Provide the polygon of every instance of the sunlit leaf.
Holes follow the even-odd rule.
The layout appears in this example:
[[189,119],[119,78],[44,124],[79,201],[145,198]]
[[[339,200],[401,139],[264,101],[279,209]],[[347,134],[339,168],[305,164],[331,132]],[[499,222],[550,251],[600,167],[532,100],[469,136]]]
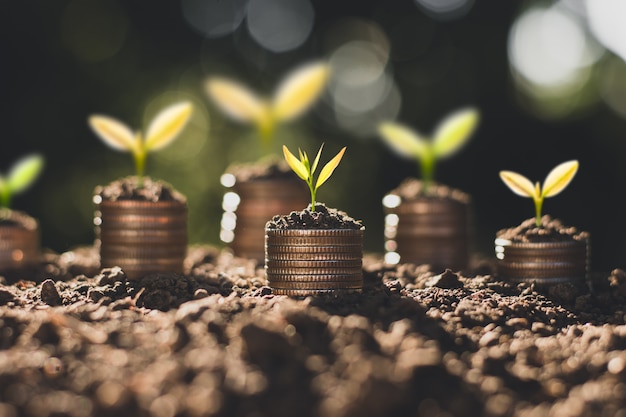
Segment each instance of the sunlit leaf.
[[434,156],[441,158],[450,155],[462,147],[471,136],[478,122],[478,112],[474,109],[466,109],[454,113],[444,119],[437,128],[434,135],[432,144]]
[[579,165],[578,160],[572,160],[560,164],[553,169],[547,176],[543,184],[542,192],[542,196],[547,197],[551,197],[561,192],[571,181],[577,172]]
[[254,122],[262,126],[261,121],[266,120],[269,114],[267,102],[256,95],[250,90],[241,84],[237,82],[223,78],[210,78],[206,84],[206,88],[209,95],[217,106],[229,116],[238,121],[245,122]]
[[319,162],[323,148],[324,144],[322,143],[314,161],[313,165],[311,168],[311,174],[313,174],[315,172]]
[[315,189],[319,188],[331,175],[340,162],[347,147],[343,147],[338,154],[327,163],[322,169],[316,182]]
[[509,171],[500,171],[500,176],[503,182],[516,194],[524,197],[528,197],[535,198],[536,189],[532,182],[522,175],[515,172]]
[[308,171],[302,162],[291,153],[285,145],[283,145],[283,153],[286,161],[293,171],[302,179],[306,181],[309,177]]
[[297,69],[287,76],[279,85],[274,96],[272,107],[272,112],[275,118],[280,121],[287,121],[295,118],[299,116],[309,108],[320,95],[326,85],[328,79],[330,74],[330,67],[325,63],[312,63]]
[[147,130],[145,141],[145,151],[161,149],[171,143],[185,126],[190,118],[193,110],[192,104],[188,102],[182,102],[171,105],[160,112],[151,122]]
[[384,122],[379,125],[378,130],[381,136],[394,150],[403,155],[409,157],[422,157],[428,154],[430,145],[427,141],[410,128],[394,122]]
[[107,116],[94,115],[89,117],[88,121],[91,128],[107,145],[117,150],[132,151],[135,147],[135,136],[129,127],[115,119]]
[[6,185],[13,194],[24,190],[33,183],[43,168],[44,163],[44,159],[40,154],[35,154],[23,158],[17,161],[12,167],[6,178]]

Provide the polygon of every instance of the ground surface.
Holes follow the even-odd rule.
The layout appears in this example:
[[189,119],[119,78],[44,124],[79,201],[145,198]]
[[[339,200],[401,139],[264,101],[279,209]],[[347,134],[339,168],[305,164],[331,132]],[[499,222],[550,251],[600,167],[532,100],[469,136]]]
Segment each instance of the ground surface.
[[495,279],[488,261],[478,261],[465,273],[429,271],[427,266],[384,265],[376,255],[364,256],[364,293],[339,297],[325,296],[296,299],[273,295],[265,283],[263,267],[212,247],[190,247],[185,276],[159,275],[128,282],[120,269],[98,270],[93,247],[81,248],[58,256],[49,253],[42,281],[5,281],[0,287],[0,417],[12,416],[309,416],[626,416],[626,332],[625,317],[626,275],[621,269],[595,278],[590,292],[582,293],[565,286],[539,292],[530,287],[508,285]]

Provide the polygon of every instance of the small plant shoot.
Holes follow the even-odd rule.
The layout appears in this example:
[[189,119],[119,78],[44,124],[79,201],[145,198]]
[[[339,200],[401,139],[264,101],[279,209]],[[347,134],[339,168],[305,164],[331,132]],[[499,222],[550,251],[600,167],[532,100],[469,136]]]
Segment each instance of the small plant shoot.
[[0,207],[8,209],[11,205],[13,196],[26,190],[32,185],[42,170],[44,165],[44,159],[42,155],[38,154],[32,154],[20,159],[13,164],[6,175],[0,175]]
[[467,142],[476,128],[479,118],[479,113],[474,107],[457,111],[449,115],[438,125],[432,138],[425,137],[407,126],[394,122],[389,121],[379,124],[378,129],[379,134],[390,147],[402,156],[409,158],[415,158],[421,169],[421,177],[423,184],[422,192],[427,195],[430,184],[434,181],[435,167],[438,161],[454,154]]
[[311,211],[315,211],[316,197],[317,190],[328,180],[340,162],[347,147],[343,147],[338,154],[329,161],[321,170],[315,182],[313,177],[319,162],[323,147],[322,144],[311,166],[307,153],[299,150],[299,158],[292,154],[284,144],[283,147],[283,153],[286,161],[291,168],[300,178],[306,182],[309,188],[311,197]]
[[111,117],[103,115],[93,115],[89,117],[88,121],[91,128],[107,145],[116,150],[130,152],[134,158],[135,169],[140,185],[144,174],[146,157],[148,153],[164,148],[174,140],[184,128],[190,118],[193,108],[192,104],[188,102],[179,102],[166,107],[154,117],[148,126],[145,136],[140,132],[134,132],[125,124]]
[[537,227],[541,227],[541,216],[543,203],[544,199],[558,194],[566,188],[573,178],[578,170],[579,164],[577,160],[572,160],[560,164],[551,170],[544,181],[542,187],[538,181],[534,185],[529,179],[518,173],[510,171],[501,171],[500,176],[502,180],[515,194],[533,199],[536,211],[536,223]]
[[206,84],[206,90],[209,96],[213,101],[226,115],[239,122],[253,124],[255,126],[263,146],[267,150],[271,144],[277,125],[296,119],[309,109],[321,94],[329,78],[330,72],[329,66],[323,62],[314,62],[302,66],[287,74],[277,87],[271,98],[262,97],[238,82],[230,79],[219,77],[210,77]]

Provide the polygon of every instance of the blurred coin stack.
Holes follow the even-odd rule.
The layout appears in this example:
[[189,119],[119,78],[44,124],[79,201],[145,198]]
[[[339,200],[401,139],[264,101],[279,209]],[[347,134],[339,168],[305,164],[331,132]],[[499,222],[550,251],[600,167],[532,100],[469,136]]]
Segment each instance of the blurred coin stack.
[[100,248],[101,268],[120,266],[124,271],[129,279],[138,279],[150,273],[163,272],[183,273],[183,264],[187,250],[187,205],[179,201],[144,201],[124,200],[110,201],[104,200],[98,202],[95,217],[97,242]]

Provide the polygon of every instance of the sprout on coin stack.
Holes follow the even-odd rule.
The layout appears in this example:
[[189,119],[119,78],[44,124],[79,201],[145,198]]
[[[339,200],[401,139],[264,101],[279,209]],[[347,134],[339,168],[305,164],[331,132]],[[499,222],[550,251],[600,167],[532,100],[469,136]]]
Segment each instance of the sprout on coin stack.
[[306,152],[299,150],[299,157],[294,156],[285,145],[283,151],[285,159],[294,172],[308,185],[312,203],[302,210],[274,216],[265,226],[265,268],[268,281],[275,294],[293,296],[304,296],[331,293],[361,292],[363,283],[362,272],[362,246],[364,227],[361,222],[349,217],[346,213],[317,202],[317,191],[330,177],[337,167],[346,151],[345,147],[322,168],[316,181],[314,175],[320,161],[323,145],[319,150],[312,164]]
[[135,174],[115,180],[105,186],[96,186],[93,198],[95,206],[96,244],[99,248],[101,267],[121,266],[129,279],[138,279],[150,273],[168,272],[182,273],[184,260],[187,250],[187,209],[186,198],[169,183],[144,175],[147,154],[167,147],[179,136],[191,117],[193,106],[188,102],[180,102],[171,105],[160,111],[151,121],[144,136],[139,132],[135,133],[123,123],[109,116],[95,115],[89,117],[89,125],[104,143],[116,150],[130,152],[135,162]]
[[589,266],[589,233],[564,225],[560,220],[542,214],[544,199],[560,194],[571,182],[578,170],[579,164],[577,160],[571,160],[558,165],[549,172],[541,186],[538,181],[534,184],[524,176],[515,172],[505,170],[500,172],[500,178],[515,194],[533,199],[535,207],[535,216],[524,221],[518,226],[500,230],[496,233],[495,248],[497,274],[504,279],[516,283],[521,282],[534,283],[537,287],[559,284],[572,284],[577,288],[585,290]]

